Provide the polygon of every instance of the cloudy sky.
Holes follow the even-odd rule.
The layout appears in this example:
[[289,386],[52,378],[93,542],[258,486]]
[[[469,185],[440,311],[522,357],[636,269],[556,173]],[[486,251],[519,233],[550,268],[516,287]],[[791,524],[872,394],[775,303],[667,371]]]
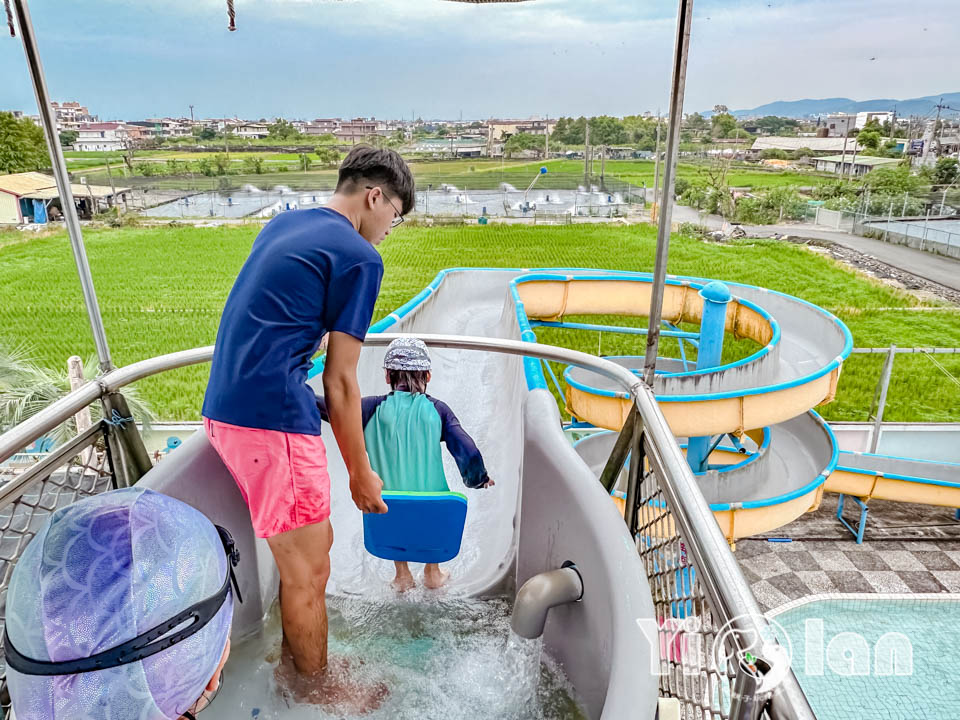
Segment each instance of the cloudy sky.
[[[484,6],[429,0],[237,0],[238,32],[227,32],[226,0],[29,0],[53,99],[78,99],[105,120],[188,114],[192,103],[197,116],[286,117],[364,116],[478,119],[493,116],[629,114],[666,107],[677,3],[672,0],[535,0],[526,3]],[[686,100],[687,111],[708,109],[718,103],[744,109],[774,100],[812,97],[907,98],[960,90],[960,4],[955,0],[696,0]],[[21,45],[0,33],[0,109],[36,110]]]

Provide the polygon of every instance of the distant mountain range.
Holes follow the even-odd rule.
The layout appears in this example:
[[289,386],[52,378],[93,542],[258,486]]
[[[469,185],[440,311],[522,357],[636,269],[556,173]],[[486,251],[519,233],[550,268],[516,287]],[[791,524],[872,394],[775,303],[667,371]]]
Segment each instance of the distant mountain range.
[[[942,110],[942,116],[960,116],[960,92],[954,92],[902,100],[894,99],[876,99],[857,101],[847,98],[806,99],[790,101],[778,101],[762,105],[754,108],[730,111],[737,117],[748,117],[772,115],[785,117],[800,118],[837,113],[851,113],[892,110],[895,105],[898,116],[905,117],[912,115],[928,116],[936,112],[935,106],[943,97],[943,103],[954,108]],[[712,110],[702,114],[706,116],[713,115]]]

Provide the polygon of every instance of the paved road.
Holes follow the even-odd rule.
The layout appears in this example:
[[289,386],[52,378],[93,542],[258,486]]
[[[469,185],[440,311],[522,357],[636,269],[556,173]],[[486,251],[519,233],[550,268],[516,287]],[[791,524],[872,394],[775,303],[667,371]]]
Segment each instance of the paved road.
[[[744,229],[752,236],[767,237],[777,233],[833,242],[874,257],[891,266],[960,292],[960,261],[920,250],[875,239],[832,230],[808,223],[757,226],[743,225]],[[695,209],[675,204],[673,216],[673,223],[688,222],[701,223],[712,229],[721,229],[725,222],[720,216],[710,215],[701,216]]]

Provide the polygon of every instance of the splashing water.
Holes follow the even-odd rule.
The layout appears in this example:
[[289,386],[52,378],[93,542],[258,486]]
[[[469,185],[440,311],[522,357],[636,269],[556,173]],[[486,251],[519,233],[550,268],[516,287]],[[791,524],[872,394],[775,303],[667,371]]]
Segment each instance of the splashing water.
[[506,182],[502,182],[499,186],[501,191],[506,192],[519,192],[517,188]]
[[573,691],[557,664],[542,652],[542,640],[523,640],[509,630],[509,604],[504,600],[439,599],[426,591],[414,591],[401,599],[387,602],[351,597],[329,597],[330,663],[352,684],[367,690],[384,685],[388,693],[378,708],[364,715],[349,715],[340,710],[299,703],[280,689],[273,673],[280,658],[279,611],[274,607],[261,635],[234,647],[224,675],[224,688],[204,715],[204,720],[233,720],[252,717],[258,720],[327,720],[361,717],[365,720],[417,720],[441,718],[469,720],[582,720],[587,717],[578,705]]

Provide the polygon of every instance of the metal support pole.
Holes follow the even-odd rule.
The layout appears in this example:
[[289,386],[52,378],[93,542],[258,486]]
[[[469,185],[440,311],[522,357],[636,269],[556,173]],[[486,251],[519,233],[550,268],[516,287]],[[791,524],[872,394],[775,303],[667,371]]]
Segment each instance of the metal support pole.
[[630,462],[628,472],[628,479],[624,511],[624,519],[631,537],[636,538],[638,527],[639,492],[644,470],[645,459],[644,454],[644,443],[643,422],[638,412],[634,423],[630,451]]
[[86,254],[70,181],[58,136],[55,117],[51,107],[49,95],[26,0],[13,0],[13,7],[20,30],[27,63],[31,76],[42,126],[45,134],[66,225],[79,275],[86,307],[93,334],[97,354],[101,370],[106,373],[113,369],[105,332]]
[[924,245],[926,241],[929,221],[931,211],[928,208],[926,215],[923,228],[923,233],[920,244],[920,250],[924,250]]
[[[732,296],[728,287],[723,282],[713,281],[698,292],[703,301],[703,307],[697,361],[697,370],[704,370],[715,367],[721,364],[727,309]],[[694,473],[707,471],[708,460],[711,449],[711,436],[689,437],[687,453],[687,461]]]
[[672,74],[671,91],[662,201],[659,214],[656,257],[654,271],[644,369],[644,379],[648,386],[653,386],[658,349],[660,326],[669,247],[676,168],[678,152],[693,9],[693,0],[679,0],[676,38]]
[[600,482],[608,493],[612,492],[625,462],[631,451],[631,447],[634,431],[638,418],[638,412],[635,402],[631,408],[625,423],[618,436],[613,449],[600,476]]
[[738,662],[738,670],[731,695],[731,705],[729,717],[733,720],[760,720],[769,701],[770,694],[761,692],[763,674],[756,665],[750,662],[745,658],[740,658]]
[[153,466],[125,399],[119,391],[105,393],[101,399],[105,419],[110,426],[107,439],[113,471],[118,487],[131,487]]
[[889,386],[892,373],[893,364],[896,353],[896,345],[891,343],[883,368],[880,383],[879,399],[873,427],[873,431],[871,439],[870,452],[875,453],[878,446]]

